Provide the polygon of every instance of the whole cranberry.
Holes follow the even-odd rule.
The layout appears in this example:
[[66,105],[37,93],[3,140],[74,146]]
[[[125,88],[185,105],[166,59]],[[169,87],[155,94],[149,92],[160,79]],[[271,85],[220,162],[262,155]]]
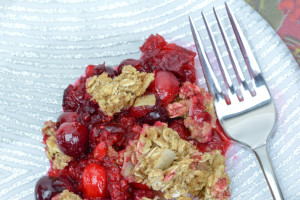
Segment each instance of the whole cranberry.
[[60,150],[65,154],[72,157],[78,157],[87,150],[88,146],[89,136],[88,129],[82,124],[78,122],[71,122],[69,123],[65,123],[60,126],[56,133],[56,142]]
[[154,90],[165,105],[169,104],[169,103],[173,102],[178,95],[179,91],[179,82],[175,75],[171,72],[165,71],[157,71],[155,74],[154,86]]
[[96,197],[106,197],[108,193],[107,190],[107,173],[104,167],[100,165],[95,163],[92,163],[85,167],[84,171],[83,169],[82,179],[83,193],[85,198]]
[[38,200],[51,200],[52,198],[53,197],[64,190],[67,189],[72,192],[76,192],[75,191],[73,184],[69,179],[62,177],[56,177],[42,176],[37,182],[35,188],[35,199]]
[[56,124],[57,128],[59,128],[61,124],[65,123],[66,122],[75,122],[77,117],[78,117],[78,114],[75,112],[63,112],[58,118]]

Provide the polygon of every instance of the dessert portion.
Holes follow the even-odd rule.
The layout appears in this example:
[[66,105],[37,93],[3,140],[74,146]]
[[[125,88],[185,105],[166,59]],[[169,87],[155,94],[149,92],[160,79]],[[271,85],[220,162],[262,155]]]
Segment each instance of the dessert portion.
[[224,135],[217,121],[213,103],[213,97],[206,91],[195,84],[196,80],[194,64],[195,53],[177,45],[168,43],[158,34],[149,37],[141,48],[142,55],[139,60],[129,59],[122,61],[115,70],[104,65],[88,65],[85,74],[78,79],[75,84],[69,86],[65,89],[62,104],[64,112],[59,116],[56,122],[47,121],[42,130],[45,146],[45,152],[50,162],[50,168],[47,175],[42,177],[36,184],[35,193],[35,198],[39,200],[98,199],[126,200],[155,199],[176,199],[183,200],[196,198],[201,199],[215,199],[224,200],[230,198],[229,187],[230,180],[225,171],[225,154],[230,142]]

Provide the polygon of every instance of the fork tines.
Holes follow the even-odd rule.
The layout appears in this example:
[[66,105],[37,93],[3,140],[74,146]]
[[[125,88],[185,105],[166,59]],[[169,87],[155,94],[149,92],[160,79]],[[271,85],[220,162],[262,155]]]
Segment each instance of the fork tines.
[[251,50],[250,46],[237,21],[229,6],[225,3],[226,10],[235,35],[243,56],[248,69],[251,80],[250,81],[250,85],[246,83],[246,80],[230,43],[227,35],[224,29],[220,19],[214,7],[213,10],[214,14],[228,53],[231,62],[235,73],[238,84],[238,87],[233,87],[232,81],[230,77],[225,64],[221,55],[218,45],[217,45],[211,30],[204,13],[202,11],[202,17],[210,39],[221,73],[225,83],[226,91],[222,91],[214,72],[212,68],[207,55],[204,49],[203,44],[199,35],[197,31],[194,23],[191,17],[189,16],[190,25],[191,27],[192,33],[198,53],[204,74],[207,82],[208,88],[213,95],[218,98],[221,94],[224,99],[228,105],[231,104],[232,94],[236,94],[239,101],[244,101],[245,92],[249,91],[252,96],[256,96],[255,86],[254,82],[256,77],[258,77],[261,73],[260,69],[256,60]]

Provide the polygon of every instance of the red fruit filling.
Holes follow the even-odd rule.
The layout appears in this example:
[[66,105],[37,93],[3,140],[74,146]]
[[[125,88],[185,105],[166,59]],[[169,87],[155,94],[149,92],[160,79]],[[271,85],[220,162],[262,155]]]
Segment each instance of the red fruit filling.
[[[188,95],[182,99],[193,97],[194,88],[180,87],[186,91],[180,93],[179,88],[184,82],[188,81],[192,83],[196,82],[194,63],[195,53],[174,44],[167,43],[162,36],[157,34],[149,37],[141,47],[142,55],[140,59],[127,59],[121,62],[116,70],[105,66],[105,64],[87,66],[85,73],[74,85],[70,85],[65,89],[62,104],[64,112],[58,117],[55,128],[56,134],[56,142],[61,152],[73,158],[63,170],[53,169],[49,170],[48,176],[42,177],[37,183],[35,190],[35,199],[50,199],[66,189],[77,194],[83,198],[90,199],[102,199],[106,198],[114,200],[140,199],[144,197],[153,198],[155,193],[148,186],[141,183],[128,183],[121,174],[122,162],[119,152],[126,148],[130,141],[138,139],[144,124],[154,125],[157,121],[168,123],[169,127],[176,131],[182,139],[192,141],[196,144],[199,151],[203,152],[218,149],[224,154],[230,142],[223,132],[218,123],[212,132],[212,139],[206,143],[200,143],[191,137],[191,132],[185,125],[182,115],[171,119],[167,110],[167,105],[177,100],[182,93]],[[101,111],[98,104],[91,100],[91,96],[86,92],[86,82],[87,78],[105,73],[112,78],[120,74],[125,65],[131,65],[139,71],[151,73],[155,73],[155,78],[147,91],[141,97],[156,99],[154,103],[135,102],[133,106],[124,109],[113,116],[108,116]],[[196,123],[210,122],[210,115],[201,107],[194,107],[192,118]],[[192,99],[191,101],[200,101],[200,99]],[[44,137],[45,142],[49,136]]]

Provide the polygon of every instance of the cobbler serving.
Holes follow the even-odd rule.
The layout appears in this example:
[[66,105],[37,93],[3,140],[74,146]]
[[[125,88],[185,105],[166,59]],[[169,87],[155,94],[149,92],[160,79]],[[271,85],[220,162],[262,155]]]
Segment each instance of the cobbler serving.
[[64,112],[59,116],[56,122],[46,121],[42,131],[44,137],[45,151],[50,163],[50,168],[47,175],[40,178],[36,184],[35,195],[36,200],[79,200],[83,199],[96,200],[100,199],[123,200],[131,199],[136,200],[145,199],[176,199],[185,200],[197,198],[202,199],[229,199],[229,178],[225,172],[225,159],[224,155],[230,143],[223,133],[217,120],[213,103],[213,97],[204,89],[196,85],[196,75],[194,65],[195,53],[177,45],[168,43],[159,34],[150,36],[140,48],[142,55],[139,60],[131,59],[124,60],[114,69],[104,65],[88,65],[84,73],[73,85],[69,85],[64,91],[62,107]]

